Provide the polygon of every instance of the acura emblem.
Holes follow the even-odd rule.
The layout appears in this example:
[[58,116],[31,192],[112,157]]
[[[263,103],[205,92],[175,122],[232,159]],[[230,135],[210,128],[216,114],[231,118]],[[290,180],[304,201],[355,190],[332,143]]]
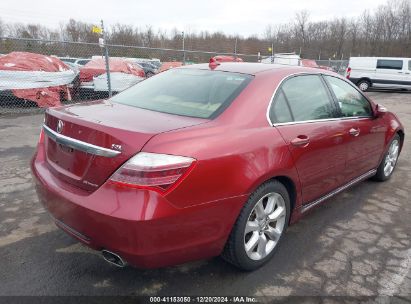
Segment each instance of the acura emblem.
[[58,120],[56,132],[57,130],[57,133],[62,133],[62,132],[64,125],[63,121],[62,120]]

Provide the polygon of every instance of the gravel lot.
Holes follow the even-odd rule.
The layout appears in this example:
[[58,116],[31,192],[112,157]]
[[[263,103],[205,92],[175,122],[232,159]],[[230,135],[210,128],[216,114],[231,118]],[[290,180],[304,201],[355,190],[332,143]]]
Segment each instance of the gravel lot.
[[[29,116],[0,117],[0,266],[0,295],[264,295],[268,296],[287,295],[314,295],[367,296],[384,295],[411,296],[411,158],[411,141],[406,131],[406,143],[393,178],[385,183],[366,181],[329,200],[302,220],[289,228],[287,235],[273,260],[264,267],[252,273],[240,272],[218,258],[157,270],[120,269],[106,263],[99,254],[84,247],[55,227],[52,221],[37,200],[31,181],[29,161],[34,150],[43,116],[37,114]],[[398,114],[407,129],[411,131],[411,92],[370,92],[369,96]]]

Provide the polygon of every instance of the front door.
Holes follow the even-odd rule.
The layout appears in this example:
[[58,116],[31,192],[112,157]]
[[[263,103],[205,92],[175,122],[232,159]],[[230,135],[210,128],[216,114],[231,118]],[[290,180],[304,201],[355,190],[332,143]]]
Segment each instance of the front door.
[[387,128],[381,119],[373,117],[371,105],[367,99],[353,86],[349,83],[336,77],[328,76],[324,76],[337,102],[340,113],[347,150],[346,172],[345,174],[347,182],[369,171],[378,167],[380,159],[384,149],[385,136]]

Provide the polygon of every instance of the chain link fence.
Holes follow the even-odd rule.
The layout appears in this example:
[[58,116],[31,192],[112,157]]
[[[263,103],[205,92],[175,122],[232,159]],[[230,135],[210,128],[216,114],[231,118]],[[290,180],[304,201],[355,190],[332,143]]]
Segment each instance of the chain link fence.
[[208,62],[210,58],[219,55],[238,57],[248,62],[258,62],[258,55],[224,53],[209,51],[199,51],[117,45],[107,44],[109,70],[107,69],[104,50],[98,43],[83,43],[33,39],[11,38],[0,38],[0,114],[32,112],[41,111],[48,107],[99,99],[109,97],[109,88],[107,78],[109,78],[113,95],[145,79],[165,70],[183,65]]
[[[173,49],[118,45],[106,44],[108,55],[106,62],[105,48],[96,43],[85,43],[50,40],[15,38],[0,38],[0,114],[42,112],[44,108],[106,98],[112,93],[113,95],[145,79],[165,70],[183,65],[209,62],[210,58],[218,55],[229,56],[233,59],[240,58],[246,62],[257,62],[262,59],[256,54],[241,54]],[[339,60],[317,60],[318,65],[330,67],[336,72],[343,73],[349,61]]]
[[349,60],[316,60],[317,64],[320,66],[328,67],[332,69],[333,71],[338,73],[342,75],[344,75],[347,69],[349,62]]

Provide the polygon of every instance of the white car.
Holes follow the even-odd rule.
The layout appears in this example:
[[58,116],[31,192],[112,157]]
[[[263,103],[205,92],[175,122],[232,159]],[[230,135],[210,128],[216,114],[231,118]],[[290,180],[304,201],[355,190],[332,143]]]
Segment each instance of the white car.
[[411,58],[381,57],[351,57],[346,72],[346,77],[359,87],[363,91],[367,91],[370,87],[392,89],[411,89]]
[[285,65],[299,66],[301,60],[300,56],[294,53],[278,53],[273,56],[272,56],[265,58],[261,60],[261,63],[263,63],[272,64],[270,63]]
[[[110,75],[111,84],[111,88],[113,92],[120,92],[136,84],[144,79],[144,78],[136,76],[132,74],[128,74],[119,72],[111,72]],[[105,73],[101,75],[93,78],[94,91],[99,92],[108,92],[107,79],[107,74]]]
[[92,60],[89,58],[81,58],[63,57],[58,57],[60,60],[66,63],[71,63],[75,64],[79,66],[83,66],[88,63],[88,62]]

